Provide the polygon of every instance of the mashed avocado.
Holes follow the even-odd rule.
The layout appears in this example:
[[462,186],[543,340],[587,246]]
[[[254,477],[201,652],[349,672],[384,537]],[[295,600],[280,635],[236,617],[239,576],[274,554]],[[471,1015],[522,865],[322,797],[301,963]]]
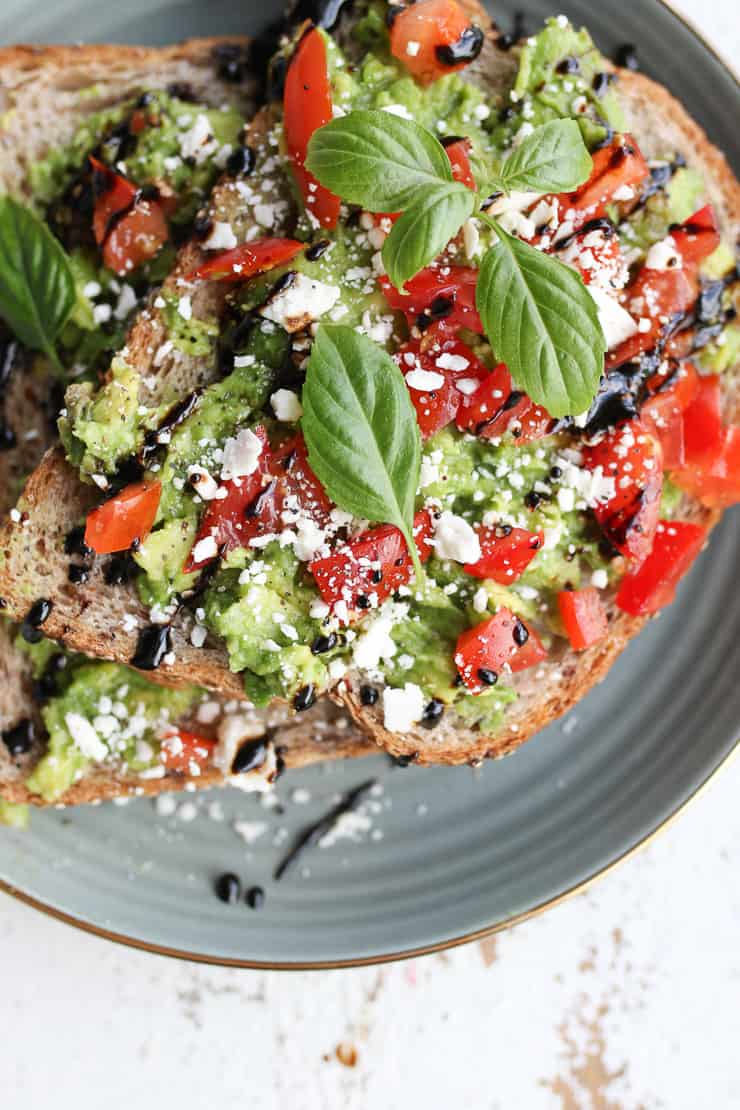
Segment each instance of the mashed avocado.
[[0,797],[0,826],[4,826],[22,829],[28,828],[30,817],[29,806],[25,804],[16,804],[8,802]]
[[90,661],[75,656],[63,671],[63,689],[43,707],[42,715],[49,737],[47,750],[27,780],[28,789],[52,803],[81,776],[92,763],[110,762],[114,767],[140,772],[158,764],[159,740],[162,731],[189,710],[201,694],[195,687],[173,691],[153,684],[134,672],[115,664]]

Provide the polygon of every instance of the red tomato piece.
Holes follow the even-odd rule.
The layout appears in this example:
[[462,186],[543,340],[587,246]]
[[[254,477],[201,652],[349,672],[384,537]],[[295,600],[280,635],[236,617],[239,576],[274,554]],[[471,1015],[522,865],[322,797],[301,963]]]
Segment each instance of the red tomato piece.
[[[328,556],[314,561],[309,566],[323,600],[334,608],[340,601],[346,604],[349,614],[356,617],[373,604],[377,605],[410,580],[413,568],[406,542],[399,530],[391,525],[381,525],[355,537],[339,547]],[[414,536],[420,560],[426,562],[433,550],[431,542],[433,530],[430,514],[421,510],[414,517]]]
[[98,554],[105,554],[129,550],[136,540],[143,541],[150,532],[155,520],[161,495],[161,483],[157,481],[141,481],[127,486],[118,494],[103,503],[86,517],[85,544]]
[[678,582],[688,570],[701,549],[707,537],[707,529],[690,522],[661,521],[656,533],[651,553],[641,566],[624,577],[617,593],[616,604],[623,611],[633,616],[648,615],[656,612],[672,602]]
[[[427,438],[448,425],[454,420],[464,395],[457,387],[457,381],[477,381],[490,372],[467,346],[457,339],[442,339],[429,342],[426,335],[424,340],[409,340],[393,355],[407,381],[410,396],[415,409],[422,437]],[[412,372],[420,370],[442,378],[442,383],[429,388],[419,389]]]
[[477,188],[470,164],[469,153],[471,146],[470,140],[463,138],[448,143],[445,147],[452,168],[453,178],[473,190]]
[[593,471],[600,468],[605,478],[613,478],[615,488],[614,493],[608,500],[599,502],[593,511],[606,537],[614,548],[639,565],[649,554],[658,523],[663,481],[662,455],[660,445],[639,420],[632,420],[607,433],[597,444],[585,448],[584,455],[584,466]]
[[284,121],[285,137],[295,176],[307,209],[323,227],[334,228],[339,219],[340,199],[321,185],[305,168],[309,140],[315,131],[333,119],[331,91],[327,65],[326,46],[319,30],[312,28],[302,37],[290,62],[286,76],[284,94]]
[[420,83],[426,85],[450,72],[461,69],[477,57],[483,42],[483,35],[479,28],[472,25],[462,8],[453,0],[420,0],[396,14],[390,32],[391,51]]
[[160,753],[161,761],[168,770],[194,775],[199,774],[209,763],[216,746],[215,741],[184,730],[178,730],[177,732],[169,733],[161,740]]
[[585,650],[604,639],[608,632],[608,625],[606,611],[597,589],[592,586],[581,590],[564,590],[559,592],[558,599],[560,613],[566,633],[572,648],[577,651]]
[[599,149],[593,154],[591,175],[587,181],[574,192],[559,195],[561,217],[573,222],[572,231],[578,230],[586,221],[603,215],[607,206],[612,200],[617,190],[628,187],[633,189],[649,178],[649,168],[632,135],[624,134],[616,137],[609,146]]
[[[275,481],[269,477],[271,455],[265,427],[259,426],[254,429],[255,435],[262,441],[263,448],[257,468],[252,474],[224,481],[222,485],[227,492],[225,497],[209,500],[200,523],[195,543],[183,567],[185,573],[201,569],[215,559],[219,553],[246,546],[252,537],[277,529],[279,522],[279,510],[273,494]],[[212,537],[218,550],[209,555],[196,558],[195,553],[199,543]]]
[[722,451],[723,435],[721,408],[721,385],[718,375],[698,376],[696,394],[684,412],[683,421],[686,465],[711,466],[719,457]]
[[650,328],[646,331],[640,331],[620,344],[606,355],[606,369],[634,359],[643,352],[653,349],[675,317],[684,313],[695,303],[698,293],[698,282],[694,266],[662,270],[642,268],[634,282],[628,289],[626,308],[635,319],[650,319]]
[[610,281],[614,288],[620,288],[624,283],[626,275],[626,265],[615,229],[607,230],[602,228],[584,229],[575,235],[560,256],[562,260],[574,266],[579,271],[586,285],[597,279],[601,282]]
[[508,432],[521,443],[527,442],[547,436],[554,425],[554,421],[542,406],[537,405],[523,392],[515,390],[507,367],[500,362],[481,383],[476,392],[464,397],[457,413],[456,423],[459,431],[468,431],[487,439],[496,439]]
[[720,455],[708,464],[695,464],[680,471],[672,476],[678,486],[710,508],[725,508],[740,502],[740,426],[730,426],[723,429]]
[[398,292],[386,276],[381,277],[380,282],[384,294],[391,308],[404,312],[412,327],[421,315],[426,326],[438,321],[444,325],[444,332],[454,332],[464,327],[478,334],[483,334],[483,327],[475,305],[475,293],[478,271],[472,268],[457,266],[429,266],[404,285],[404,293]]
[[123,276],[154,256],[170,236],[165,206],[160,199],[144,197],[136,185],[91,156],[90,161],[93,168],[93,190],[95,198],[93,230],[96,241],[101,248],[104,265]]
[[242,244],[234,248],[211,257],[195,270],[188,274],[186,280],[206,279],[233,282],[241,282],[291,260],[306,247],[305,243],[290,239],[269,237]]
[[495,615],[462,633],[458,638],[454,659],[455,664],[465,686],[473,693],[480,693],[491,686],[502,672],[517,672],[528,668],[544,660],[547,656],[547,652],[536,633],[528,627],[507,608],[501,608]]
[[326,524],[333,506],[318,478],[310,467],[305,441],[302,434],[299,433],[273,452],[271,471],[276,480],[276,490],[280,514],[285,510],[293,511],[297,510],[310,516],[314,522],[320,526]]
[[684,411],[694,398],[698,387],[698,375],[694,365],[688,362],[678,365],[673,365],[667,374],[655,374],[648,382],[648,396],[641,408],[641,418],[658,439],[662,447],[664,470],[671,471],[681,468],[685,462]]
[[483,525],[477,530],[481,548],[481,558],[475,563],[464,564],[464,569],[467,574],[479,579],[490,579],[504,585],[508,585],[518,580],[524,572],[544,543],[544,532],[533,533],[521,528],[490,526]]
[[706,205],[695,213],[684,223],[671,227],[670,233],[675,245],[685,264],[699,263],[711,255],[720,243],[720,235],[714,211],[712,205]]

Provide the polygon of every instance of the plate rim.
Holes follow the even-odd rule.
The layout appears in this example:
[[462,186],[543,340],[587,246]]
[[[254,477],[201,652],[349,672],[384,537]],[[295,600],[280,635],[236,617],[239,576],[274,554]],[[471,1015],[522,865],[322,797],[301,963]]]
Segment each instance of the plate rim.
[[[237,957],[215,956],[151,942],[99,926],[51,905],[0,878],[0,891],[46,916],[86,933],[128,948],[170,958],[210,966],[266,971],[323,971],[381,965],[433,954],[485,939],[536,917],[583,892],[646,848],[681,817],[687,808],[706,792],[740,753],[740,728],[738,728],[730,748],[704,779],[661,821],[633,845],[585,878],[558,894],[530,908],[491,925],[421,946],[368,956],[330,960],[298,961],[251,960]],[[680,11],[668,0],[655,1],[689,32],[729,75],[734,82],[740,96],[740,71],[706,37],[693,20]]]

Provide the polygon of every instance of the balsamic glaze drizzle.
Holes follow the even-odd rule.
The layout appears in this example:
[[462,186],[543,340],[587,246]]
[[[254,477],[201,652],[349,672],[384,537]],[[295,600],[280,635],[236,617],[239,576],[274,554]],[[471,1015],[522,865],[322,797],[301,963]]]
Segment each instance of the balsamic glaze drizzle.
[[315,845],[332,829],[343,815],[354,810],[376,784],[377,779],[370,779],[348,792],[343,799],[324,816],[301,833],[292,847],[277,867],[273,876],[276,881],[280,880],[296,862],[304,851]]

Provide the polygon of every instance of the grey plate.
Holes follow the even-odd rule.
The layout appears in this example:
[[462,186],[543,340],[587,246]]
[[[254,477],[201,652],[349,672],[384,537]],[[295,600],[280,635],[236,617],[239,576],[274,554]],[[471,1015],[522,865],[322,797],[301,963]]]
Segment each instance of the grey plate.
[[[202,817],[192,824],[160,819],[149,802],[34,815],[30,832],[0,834],[0,882],[34,903],[80,925],[143,947],[215,962],[294,967],[371,961],[458,942],[544,907],[600,873],[651,835],[695,793],[734,749],[740,717],[740,600],[736,588],[739,515],[727,518],[682,589],[679,600],[626,651],[603,686],[589,696],[565,723],[558,722],[512,757],[474,772],[467,769],[395,769],[383,757],[296,773],[282,789],[286,798],[297,785],[308,787],[312,800],[308,805],[289,805],[284,816],[268,816],[270,828],[249,851],[228,826]],[[637,42],[645,69],[676,92],[738,167],[737,123],[740,93],[731,75],[689,28],[657,0],[631,0],[593,5],[586,1],[556,5],[577,21],[587,23],[606,52],[625,41]],[[220,0],[216,4],[135,0],[119,6],[79,0],[32,6],[21,0],[0,2],[0,41],[167,41],[187,35],[257,29],[260,8]],[[296,873],[279,884],[270,883],[271,870],[283,850],[271,842],[278,829],[293,831],[328,808],[334,794],[366,778],[376,772],[385,786],[382,811],[374,821],[383,838],[315,851],[305,861],[311,876]],[[229,868],[267,889],[267,904],[261,913],[223,906],[209,893],[213,875]],[[255,800],[230,791],[219,794],[229,819],[266,820]],[[539,0],[528,5],[531,26],[554,9]],[[496,16],[505,27],[517,3],[496,3]]]

